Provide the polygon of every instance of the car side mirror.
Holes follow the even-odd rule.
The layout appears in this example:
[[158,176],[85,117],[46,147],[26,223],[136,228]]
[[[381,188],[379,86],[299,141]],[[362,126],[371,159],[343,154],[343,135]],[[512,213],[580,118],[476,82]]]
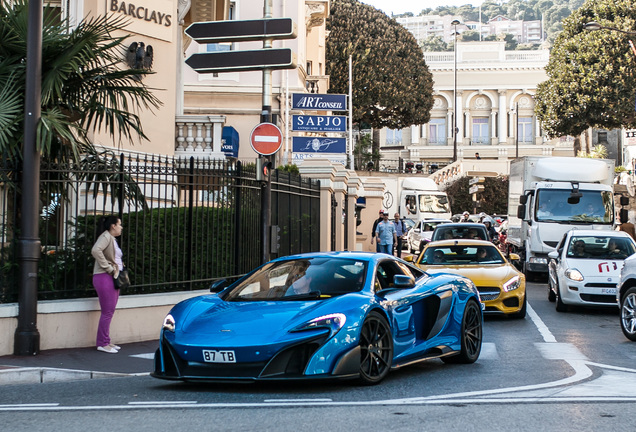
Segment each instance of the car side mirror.
[[220,292],[227,287],[227,280],[225,279],[220,279],[212,283],[210,288],[210,292],[215,293]]
[[559,256],[559,253],[556,251],[552,251],[548,253],[548,256],[549,258],[557,260]]
[[395,275],[393,279],[393,286],[396,288],[410,288],[414,286],[415,285],[415,281],[413,277],[412,276],[404,275]]
[[411,263],[415,261],[416,257],[416,255],[414,255],[404,256],[403,260],[407,262],[411,262]]
[[522,219],[522,220],[525,219],[526,209],[526,208],[525,204],[522,204],[517,207],[517,218]]
[[510,253],[508,257],[510,261],[516,261],[520,260],[520,256],[518,254],[514,253]]

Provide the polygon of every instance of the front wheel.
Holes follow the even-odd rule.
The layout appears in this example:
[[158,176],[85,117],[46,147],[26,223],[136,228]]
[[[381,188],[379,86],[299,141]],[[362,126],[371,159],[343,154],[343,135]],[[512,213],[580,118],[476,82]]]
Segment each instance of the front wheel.
[[556,311],[561,312],[567,312],[568,308],[566,304],[564,303],[563,302],[561,297],[559,284],[557,283],[555,286],[556,290],[555,288],[556,294],[555,293],[556,301]]
[[467,303],[464,312],[461,327],[461,350],[459,354],[440,358],[446,363],[462,363],[466,364],[475,362],[478,358],[481,350],[483,330],[482,329],[482,315],[481,310],[476,301],[471,299]]
[[359,380],[362,384],[369,385],[377,384],[384,379],[389,372],[391,367],[393,355],[393,341],[389,325],[385,318],[380,314],[376,312],[371,312],[363,324],[361,330],[360,337],[361,359]]
[[626,292],[621,300],[620,309],[620,318],[621,328],[625,336],[632,341],[636,341],[636,287],[631,287]]
[[523,319],[526,317],[527,311],[527,295],[524,295],[524,298],[523,303],[521,309],[517,312],[512,314],[511,317],[514,318]]

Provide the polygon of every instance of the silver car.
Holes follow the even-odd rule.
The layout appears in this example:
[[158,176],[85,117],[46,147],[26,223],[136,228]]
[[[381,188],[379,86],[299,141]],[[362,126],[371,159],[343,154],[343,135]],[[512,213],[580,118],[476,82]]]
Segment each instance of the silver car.
[[624,265],[621,273],[619,287],[616,294],[616,299],[620,309],[620,323],[622,331],[627,338],[632,341],[636,341],[636,255],[633,255],[624,261]]
[[556,310],[560,312],[566,312],[569,305],[603,307],[616,307],[616,295],[624,260],[636,252],[636,243],[626,232],[612,231],[584,230],[570,230],[564,236],[557,246],[556,250],[548,254],[549,260],[548,299],[556,303]]
[[406,238],[407,249],[412,253],[419,253],[427,243],[431,241],[433,231],[437,225],[452,222],[447,219],[426,219],[418,221],[413,228],[408,231]]

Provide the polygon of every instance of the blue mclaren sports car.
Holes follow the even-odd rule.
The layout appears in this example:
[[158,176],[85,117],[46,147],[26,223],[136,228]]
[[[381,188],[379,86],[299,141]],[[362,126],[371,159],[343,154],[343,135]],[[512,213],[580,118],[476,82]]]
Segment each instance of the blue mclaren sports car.
[[161,330],[159,347],[155,355],[153,377],[172,380],[235,381],[325,379],[357,379],[364,384],[375,384],[384,379],[390,370],[431,358],[440,358],[447,363],[474,363],[480,355],[482,341],[482,307],[476,286],[466,277],[442,273],[430,275],[398,258],[384,254],[357,252],[325,252],[289,256],[268,262],[217,293],[196,297],[177,304],[166,317]]

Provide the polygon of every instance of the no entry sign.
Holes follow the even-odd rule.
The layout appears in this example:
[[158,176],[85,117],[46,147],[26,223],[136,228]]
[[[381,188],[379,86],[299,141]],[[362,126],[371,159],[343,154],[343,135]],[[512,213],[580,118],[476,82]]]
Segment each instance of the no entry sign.
[[271,123],[261,123],[252,130],[250,137],[251,146],[258,154],[265,155],[270,155],[276,153],[280,148],[282,144],[282,132],[277,126]]

